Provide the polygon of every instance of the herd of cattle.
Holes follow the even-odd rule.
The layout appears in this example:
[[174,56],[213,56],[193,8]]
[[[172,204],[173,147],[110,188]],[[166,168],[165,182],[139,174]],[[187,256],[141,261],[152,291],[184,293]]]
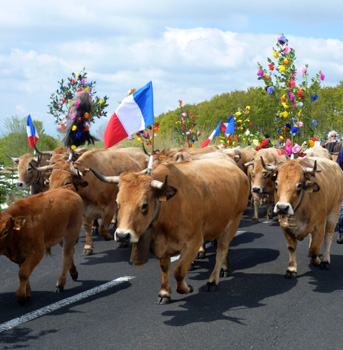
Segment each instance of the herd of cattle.
[[[50,152],[38,152],[38,156],[26,154],[18,158],[11,158],[18,166],[18,187],[31,187],[31,196],[21,199],[0,213],[0,253],[19,265],[19,287],[15,295],[19,303],[24,304],[31,294],[29,279],[31,272],[51,247],[59,243],[63,248],[63,267],[56,285],[56,291],[63,291],[68,270],[74,281],[79,276],[73,261],[74,248],[79,236],[82,223],[84,227],[86,238],[84,254],[89,255],[93,253],[92,231],[96,225],[99,234],[106,240],[112,240],[113,236],[108,232],[112,222],[116,224],[115,239],[123,244],[132,243],[130,262],[137,266],[147,263],[151,251],[159,260],[162,276],[159,300],[162,304],[170,302],[171,285],[169,273],[172,255],[181,254],[173,270],[178,293],[190,293],[193,289],[185,280],[186,273],[207,240],[217,242],[216,264],[208,280],[208,290],[216,290],[220,275],[227,275],[229,270],[228,257],[229,246],[240,224],[242,215],[250,199],[254,209],[254,222],[259,220],[259,202],[267,198],[268,205],[267,218],[277,214],[281,228],[286,238],[289,255],[289,262],[285,277],[294,278],[297,273],[296,250],[298,241],[310,235],[309,255],[312,264],[328,269],[330,262],[330,249],[343,198],[343,172],[325,148],[317,147],[305,151],[306,156],[292,160],[270,148],[257,151],[251,148],[222,149],[216,146],[210,146],[203,149],[171,149],[155,152],[151,171],[147,169],[149,156],[137,147],[125,148],[119,145],[106,149],[81,149],[69,154],[63,146]],[[321,260],[318,255],[324,239],[324,250]]]

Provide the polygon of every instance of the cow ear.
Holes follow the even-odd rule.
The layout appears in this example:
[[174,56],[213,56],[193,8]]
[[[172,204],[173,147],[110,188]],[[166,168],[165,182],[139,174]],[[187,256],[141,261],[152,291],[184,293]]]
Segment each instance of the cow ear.
[[320,186],[315,182],[310,181],[306,181],[304,187],[305,190],[309,192],[318,192],[320,190]]
[[167,186],[167,187],[163,189],[161,194],[158,197],[159,201],[162,202],[170,199],[177,193],[177,189],[172,186]]
[[20,230],[25,224],[27,220],[27,218],[23,216],[20,216],[12,218],[13,224],[13,229],[16,230]]

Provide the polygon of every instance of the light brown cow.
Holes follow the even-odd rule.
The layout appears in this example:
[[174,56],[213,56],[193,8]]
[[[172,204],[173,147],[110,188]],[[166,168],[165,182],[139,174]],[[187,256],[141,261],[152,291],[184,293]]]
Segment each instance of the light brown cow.
[[45,251],[49,252],[51,247],[59,243],[63,248],[63,262],[62,271],[57,281],[56,287],[58,291],[63,291],[66,281],[66,276],[68,269],[73,280],[77,279],[78,273],[73,261],[74,247],[78,239],[81,226],[83,206],[82,201],[79,195],[67,188],[60,188],[55,190],[45,192],[38,194],[19,200],[2,212],[0,214],[0,254],[5,255],[12,261],[19,265],[19,287],[16,293],[17,300],[21,304],[25,304],[26,300],[30,298],[31,294],[31,290],[29,278],[33,270],[42,259]]
[[217,253],[216,264],[208,282],[208,289],[217,288],[220,272],[228,273],[228,264],[227,257],[230,243],[236,232],[247,204],[249,193],[249,185],[247,176],[233,163],[225,159],[207,159],[166,164],[162,164],[152,171],[153,176],[142,174],[124,173],[117,177],[105,177],[94,173],[105,181],[119,182],[119,192],[117,197],[118,209],[118,225],[115,236],[118,241],[131,241],[134,245],[131,260],[135,265],[141,265],[147,261],[149,254],[149,248],[160,261],[162,276],[162,282],[159,297],[159,303],[168,303],[170,299],[171,288],[169,279],[170,257],[182,252],[174,270],[178,293],[192,293],[192,287],[185,282],[185,276],[201,245],[206,240],[217,240]]
[[223,149],[222,152],[230,156],[236,163],[239,168],[246,174],[248,174],[247,169],[249,168],[243,165],[251,161],[251,159],[255,156],[256,152],[257,151],[250,146],[248,146],[244,148]]
[[253,222],[258,222],[259,218],[259,210],[260,202],[264,195],[267,195],[268,199],[267,214],[267,219],[271,219],[273,217],[274,197],[275,184],[270,177],[270,173],[265,170],[262,165],[261,160],[262,156],[266,164],[274,164],[282,162],[286,160],[286,155],[280,156],[274,148],[268,148],[257,151],[255,155],[251,161],[245,164],[246,167],[252,167],[252,169],[247,169],[250,174],[251,188],[252,200],[253,198],[254,211]]
[[118,190],[117,185],[103,183],[87,171],[91,167],[106,175],[116,175],[122,171],[138,171],[142,170],[142,164],[146,167],[148,157],[140,150],[142,157],[138,157],[137,152],[133,151],[133,155],[128,151],[123,148],[108,148],[110,149],[95,150],[91,152],[87,152],[80,156],[76,162],[72,163],[65,161],[58,161],[51,167],[52,171],[50,178],[50,188],[53,189],[69,184],[73,184],[77,192],[83,200],[84,206],[83,220],[86,236],[86,240],[84,248],[84,254],[89,255],[93,253],[92,228],[92,222],[101,216],[101,223],[98,232],[106,240],[113,240],[113,236],[108,231],[110,225],[116,210],[116,198]]
[[305,150],[304,153],[307,155],[304,157],[323,157],[328,159],[332,159],[332,157],[330,153],[327,149],[320,146],[315,146],[317,147],[310,148]]
[[[343,172],[336,162],[323,158],[313,158],[290,160],[281,165],[265,166],[267,171],[275,174],[276,178],[275,185],[276,189],[275,196],[275,207],[274,211],[278,216],[282,230],[286,238],[289,255],[289,262],[286,274],[286,278],[294,278],[297,274],[297,267],[296,256],[297,240],[301,241],[310,233],[310,239],[309,254],[311,263],[324,269],[328,269],[330,262],[330,249],[334,232],[339,216],[341,206],[343,199]],[[318,257],[323,239],[324,241],[324,250],[322,260]]]

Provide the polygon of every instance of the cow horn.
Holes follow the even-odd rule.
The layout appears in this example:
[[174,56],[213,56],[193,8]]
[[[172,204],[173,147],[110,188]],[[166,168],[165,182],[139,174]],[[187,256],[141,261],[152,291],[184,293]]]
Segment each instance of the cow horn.
[[150,184],[152,188],[161,189],[166,186],[167,186],[168,180],[168,175],[166,175],[165,180],[165,182],[164,183],[160,181],[156,180],[152,180]]
[[243,164],[245,168],[246,167],[247,167],[251,165],[254,165],[254,161],[250,161],[248,162]]
[[43,155],[47,155],[51,156],[52,155],[52,151],[46,151],[42,152],[38,150],[35,143],[34,144],[34,148],[37,153],[42,156]]
[[47,170],[52,170],[54,166],[52,165],[50,165],[39,167],[34,166],[31,162],[29,163],[32,167],[32,168],[40,172],[49,171]]
[[70,161],[69,163],[70,169],[73,174],[78,177],[81,177],[82,174],[74,167],[73,162]]
[[277,169],[278,168],[274,165],[269,165],[267,166],[264,161],[262,156],[259,158],[261,158],[261,162],[264,169],[268,171],[273,171]]
[[6,157],[12,161],[17,164],[19,162],[19,158],[12,157],[8,156],[5,152]]
[[89,168],[97,178],[106,183],[113,183],[118,184],[119,182],[119,176],[105,176],[101,174],[100,174],[91,168]]
[[314,168],[308,167],[303,168],[305,174],[309,174],[310,175],[315,176],[315,173],[317,169],[317,162],[315,159],[313,167]]
[[149,155],[145,148],[144,143],[142,143],[142,147],[145,154],[149,156]]

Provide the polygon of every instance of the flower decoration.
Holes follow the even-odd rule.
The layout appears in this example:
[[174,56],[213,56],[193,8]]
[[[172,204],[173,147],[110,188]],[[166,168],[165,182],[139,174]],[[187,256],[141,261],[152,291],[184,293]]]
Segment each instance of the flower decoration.
[[108,97],[99,98],[96,94],[95,88],[96,82],[94,81],[87,82],[87,74],[84,68],[81,73],[72,73],[71,77],[67,78],[67,81],[62,80],[58,82],[59,88],[50,97],[49,113],[54,116],[56,124],[60,125],[60,129],[63,130],[62,125],[66,125],[72,117],[72,112],[70,108],[73,103],[75,95],[83,91],[88,91],[92,100],[92,108],[89,114],[88,121],[90,123],[94,122],[96,117],[97,118],[108,115],[105,109],[109,106],[107,102]]
[[[276,115],[275,131],[278,137],[282,136],[285,140],[290,139],[290,144],[286,146],[286,154],[290,155],[299,149],[295,145],[295,138],[300,140],[299,144],[306,142],[314,136],[315,128],[317,124],[311,117],[311,104],[319,98],[317,92],[320,87],[320,81],[325,80],[325,75],[321,71],[309,81],[308,76],[308,65],[306,64],[300,67],[299,72],[301,73],[297,79],[297,70],[295,66],[295,50],[289,45],[288,40],[282,33],[277,39],[276,46],[272,48],[272,55],[275,60],[268,58],[268,71],[258,63],[258,69],[260,73],[257,79],[263,81],[265,85],[265,91],[273,98],[280,102]],[[268,79],[265,78],[268,74]]]
[[173,129],[176,134],[174,138],[182,148],[186,147],[191,149],[199,139],[200,133],[199,131],[195,129],[196,124],[194,115],[192,115],[190,111],[185,112],[183,105],[182,100],[179,100],[179,106],[180,116],[176,118],[175,125]]

